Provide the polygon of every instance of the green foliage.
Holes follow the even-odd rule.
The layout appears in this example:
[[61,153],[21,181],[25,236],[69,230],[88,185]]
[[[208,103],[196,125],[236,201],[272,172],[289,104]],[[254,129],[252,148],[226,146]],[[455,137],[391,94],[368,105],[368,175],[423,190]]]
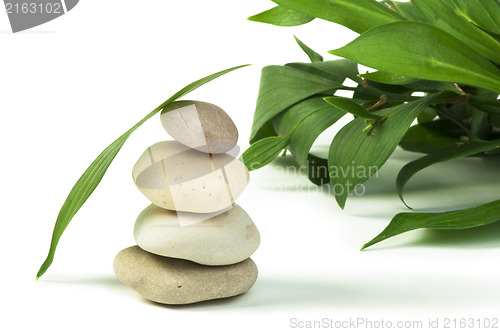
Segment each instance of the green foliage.
[[268,164],[274,160],[286,147],[290,139],[290,136],[274,136],[268,137],[258,141],[245,151],[240,158],[241,161],[245,163],[249,171],[252,171],[260,168]]
[[500,70],[488,60],[463,43],[444,31],[430,24],[417,22],[403,21],[383,25],[372,29],[359,37],[349,44],[341,48],[330,52],[335,55],[348,58],[367,66],[391,73],[424,79],[468,84],[488,89],[500,93]]
[[361,249],[365,249],[377,243],[394,236],[413,230],[424,228],[446,230],[454,230],[471,228],[490,224],[499,221],[500,211],[500,200],[468,209],[439,213],[401,213],[395,216],[387,227],[378,235],[372,240],[365,244]]
[[133,132],[144,123],[171,103],[196,89],[201,86],[223,75],[237,69],[246,66],[238,66],[215,73],[192,83],[180,90],[152,111],[130,129],[108,146],[87,169],[76,183],[70,192],[59,213],[54,228],[48,256],[41,266],[36,277],[38,279],[45,273],[52,263],[59,240],[69,223],[100,183],[108,168],[124,144]]
[[299,12],[280,6],[276,6],[276,7],[256,15],[247,18],[252,21],[271,24],[284,27],[301,25],[312,21],[315,17]]
[[312,16],[342,25],[356,32],[361,33],[366,31],[376,26],[397,21],[403,18],[401,15],[391,10],[385,5],[374,0],[271,0],[281,6]]
[[261,81],[250,141],[255,142],[259,139],[264,138],[262,131],[267,123],[284,110],[301,101],[316,94],[331,92],[341,87],[346,76],[340,75],[336,75],[337,71],[343,71],[346,66],[344,61],[330,61],[330,62],[306,64],[301,64],[285,66],[270,66],[263,68],[261,76]]
[[329,150],[328,161],[332,186],[334,190],[336,199],[340,207],[344,208],[347,197],[357,186],[363,183],[378,171],[389,158],[416,117],[423,110],[431,103],[435,96],[431,95],[422,99],[381,110],[376,113],[380,120],[375,120],[367,125],[367,121],[362,118],[356,118],[340,130],[334,138]]
[[295,39],[298,44],[301,48],[308,56],[311,62],[321,62],[323,61],[323,57],[310,48],[300,40],[296,37],[294,36]]
[[[410,2],[363,0],[272,0],[277,4],[292,11],[333,22],[360,33],[359,37],[346,45],[329,52],[346,59],[328,61],[297,39],[298,43],[313,63],[293,63],[282,66],[267,66],[262,71],[260,90],[252,128],[250,152],[259,148],[259,153],[251,160],[258,163],[262,159],[267,164],[284,149],[288,149],[302,166],[307,166],[309,180],[318,185],[330,184],[340,207],[344,207],[349,193],[372,176],[375,171],[382,167],[398,145],[407,150],[420,152],[426,155],[404,166],[398,175],[395,188],[402,201],[404,187],[414,174],[436,163],[465,157],[500,154],[500,0],[414,0]],[[421,228],[458,229],[475,227],[500,220],[500,201],[453,212],[429,213],[403,213],[396,216],[382,233],[363,247],[367,247],[400,233]],[[327,159],[312,155],[310,151],[315,139],[325,130],[346,114],[354,116],[353,120],[340,129],[332,141]],[[357,69],[358,62],[377,71],[359,75]],[[341,90],[354,92],[352,98],[343,98],[336,94]],[[358,84],[354,88],[343,85],[347,78]],[[269,153],[264,150],[269,144]]]

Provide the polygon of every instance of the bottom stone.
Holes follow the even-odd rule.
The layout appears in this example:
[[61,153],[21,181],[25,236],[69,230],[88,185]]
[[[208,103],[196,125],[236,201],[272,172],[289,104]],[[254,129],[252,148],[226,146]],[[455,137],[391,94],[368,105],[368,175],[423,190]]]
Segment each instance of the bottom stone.
[[244,293],[250,289],[257,279],[258,269],[254,262],[249,258],[239,263],[225,266],[205,266],[190,261],[160,256],[147,252],[135,245],[119,252],[114,261],[114,270],[119,280],[136,291],[147,299],[155,302],[167,304],[186,304],[234,296]]

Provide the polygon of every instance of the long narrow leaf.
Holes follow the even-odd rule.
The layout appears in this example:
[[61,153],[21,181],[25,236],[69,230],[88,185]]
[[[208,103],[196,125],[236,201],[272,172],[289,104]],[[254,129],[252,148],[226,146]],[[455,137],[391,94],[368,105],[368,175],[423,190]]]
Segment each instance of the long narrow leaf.
[[308,56],[312,63],[313,62],[321,62],[323,61],[323,57],[319,54],[313,50],[304,43],[299,39],[295,36],[294,37],[297,43],[301,48]]
[[284,66],[288,67],[292,67],[303,71],[312,75],[323,77],[334,82],[339,83],[343,83],[346,78],[350,79],[357,83],[361,84],[362,80],[358,75],[358,65],[353,61],[346,59],[342,59],[338,60],[330,61],[307,63],[303,63],[299,62],[289,63]]
[[486,29],[495,33],[500,34],[500,0],[450,0],[454,5],[459,15],[461,15],[469,21],[482,28]]
[[366,126],[365,119],[357,118],[342,128],[333,139],[328,156],[331,184],[337,201],[340,207],[344,208],[347,197],[357,186],[363,183],[376,173],[387,160],[393,152],[411,124],[421,111],[428,107],[435,97],[435,94],[422,99],[375,112],[378,115],[386,117],[384,122],[375,123],[370,132],[365,132]]
[[468,84],[489,89],[496,92],[500,92],[500,69],[459,40],[440,29],[425,23],[407,21],[392,23],[377,27],[368,31],[347,45],[330,53],[353,60],[369,67],[401,75],[424,79]]
[[328,159],[323,158],[316,156],[310,153],[307,158],[307,167],[308,177],[311,182],[319,186],[322,186],[330,183],[330,178],[328,168]]
[[245,165],[249,171],[253,171],[265,166],[273,161],[281,152],[287,146],[291,136],[277,136],[275,137],[267,137],[263,139],[258,141],[250,146],[242,155],[240,159]]
[[400,143],[400,145],[404,150],[429,154],[440,152],[455,147],[460,143],[462,143],[461,138],[465,133],[450,121],[436,120],[428,123],[415,125],[409,129]]
[[280,6],[277,6],[273,8],[253,16],[249,17],[248,20],[258,22],[281,26],[285,27],[302,25],[312,21],[315,17]]
[[454,148],[428,155],[413,161],[404,166],[400,171],[397,177],[396,184],[398,194],[403,203],[408,206],[404,200],[403,195],[404,186],[416,173],[434,164],[465,157],[484,152],[500,147],[500,140],[490,141],[470,142]]
[[396,215],[385,229],[377,236],[362,247],[362,250],[382,241],[400,234],[410,231],[423,228],[431,229],[452,230],[466,229],[485,225],[500,221],[500,200],[463,210],[439,213],[401,213]]
[[180,90],[167,100],[152,111],[135,125],[106,148],[87,169],[79,179],[70,192],[60,211],[55,224],[49,251],[48,256],[41,266],[37,274],[37,280],[45,273],[52,263],[58,242],[64,231],[74,216],[87,200],[98,185],[112,162],[126,141],[133,132],[145,122],[175,100],[181,97],[203,85],[225,74],[248,65],[230,68],[208,76],[190,84]]
[[276,126],[277,130],[280,135],[291,135],[289,146],[290,150],[298,162],[302,166],[310,166],[307,162],[310,150],[314,142],[322,132],[332,125],[345,115],[344,112],[325,102],[322,96],[318,96],[303,101],[286,110],[280,118]]
[[413,83],[419,80],[417,79],[401,75],[378,71],[369,73],[363,74],[358,75],[365,79],[381,83],[393,85],[403,85]]
[[411,2],[391,1],[385,1],[383,2],[389,6],[389,7],[397,12],[402,15],[402,16],[408,20],[413,21],[425,21],[425,18],[418,8]]
[[256,108],[249,142],[253,143],[263,138],[261,131],[269,121],[281,112],[300,101],[319,93],[334,89],[341,88],[342,84],[327,76],[324,71],[319,71],[315,73],[308,71],[309,68],[315,69],[317,65],[336,66],[336,61],[318,62],[309,64],[305,64],[300,68],[295,68],[291,66],[268,66],[263,68],[261,78]]
[[368,119],[375,119],[379,120],[382,119],[382,116],[370,112],[350,99],[344,97],[340,97],[334,96],[336,97],[329,97],[323,98],[326,102],[347,113],[350,113],[358,117]]
[[413,0],[412,2],[417,6],[426,17],[426,22],[434,25],[449,33],[462,41],[474,50],[495,62],[500,63],[500,43],[479,28],[472,24],[464,17],[457,13],[457,7],[448,1],[439,2],[435,0]]
[[361,33],[371,28],[388,23],[405,19],[401,15],[391,10],[383,4],[373,0],[271,0],[279,5],[286,7],[299,12],[326,20],[340,24],[356,32]]

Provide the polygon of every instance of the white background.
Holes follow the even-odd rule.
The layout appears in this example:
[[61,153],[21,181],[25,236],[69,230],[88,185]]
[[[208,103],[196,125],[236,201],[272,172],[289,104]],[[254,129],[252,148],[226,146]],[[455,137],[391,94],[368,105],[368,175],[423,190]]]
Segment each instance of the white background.
[[[500,225],[493,225],[468,231],[416,231],[387,241],[361,253],[359,247],[380,232],[395,213],[406,211],[395,192],[394,182],[398,169],[418,155],[398,150],[377,178],[367,182],[366,195],[350,199],[344,212],[339,209],[332,196],[317,189],[304,178],[280,170],[287,158],[251,174],[251,183],[237,202],[252,216],[261,233],[262,244],[253,257],[259,268],[259,278],[251,292],[235,298],[179,307],[154,305],[121,284],[113,274],[112,263],[117,251],[134,244],[132,230],[136,216],[149,203],[132,183],[131,170],[137,158],[149,145],[168,138],[156,116],[139,129],[125,145],[96,191],[70,224],[60,242],[53,266],[37,283],[34,277],[48,250],[53,225],[64,199],[82,172],[105,147],[178,89],[203,76],[236,65],[250,63],[254,66],[238,70],[195,91],[188,98],[212,102],[226,109],[240,130],[240,147],[247,148],[262,65],[308,60],[292,39],[294,34],[331,60],[325,51],[342,46],[356,36],[338,25],[318,20],[302,27],[282,28],[246,21],[246,17],[272,7],[268,0],[165,1],[83,0],[71,12],[56,20],[22,33],[11,34],[6,14],[0,13],[0,83],[1,205],[0,214],[2,223],[0,284],[2,304],[0,331],[53,330],[183,331],[188,330],[215,331],[290,330],[290,319],[313,320],[328,318],[340,321],[361,318],[377,321],[423,320],[425,327],[429,318],[439,318],[441,326],[445,318],[499,318],[499,282]],[[498,161],[469,160],[438,165],[417,175],[407,188],[407,201],[418,209],[447,210],[498,199]],[[338,125],[319,138],[315,150],[324,153]]]

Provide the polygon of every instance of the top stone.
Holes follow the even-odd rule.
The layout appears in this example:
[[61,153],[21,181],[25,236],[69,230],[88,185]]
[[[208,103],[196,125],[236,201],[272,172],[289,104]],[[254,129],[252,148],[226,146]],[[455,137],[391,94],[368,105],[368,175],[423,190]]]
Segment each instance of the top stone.
[[224,110],[217,106],[209,103],[198,101],[178,101],[170,104],[161,112],[161,121],[164,128],[174,139],[191,148],[202,152],[215,154],[224,153],[232,149],[236,145],[238,138],[238,132],[235,125],[229,116]]

